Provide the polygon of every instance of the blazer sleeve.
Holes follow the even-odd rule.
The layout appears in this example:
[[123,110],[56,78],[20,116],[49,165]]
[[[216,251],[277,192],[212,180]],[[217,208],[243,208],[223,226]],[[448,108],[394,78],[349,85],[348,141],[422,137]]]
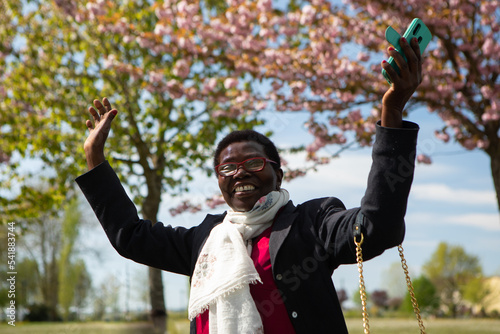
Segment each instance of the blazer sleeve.
[[186,275],[190,275],[192,262],[193,238],[196,232],[196,228],[190,228],[165,226],[160,222],[153,225],[151,221],[140,219],[135,206],[126,193],[116,174],[107,161],[75,179],[95,213],[113,247],[117,250],[119,254],[136,262],[164,270]]
[[416,153],[417,137],[419,128],[417,124],[410,122],[403,122],[403,128],[397,129],[387,128],[377,125],[376,139],[372,152],[372,164],[368,179],[367,189],[361,202],[362,230],[365,234],[364,248],[368,258],[381,254],[385,249],[396,246],[403,241],[405,232],[405,223],[404,219],[406,212],[408,199],[414,174]]
[[319,239],[326,243],[322,246],[328,249],[333,255],[331,259],[333,268],[341,264],[355,263],[354,225],[356,221],[362,222],[361,229],[364,235],[363,252],[363,258],[367,260],[381,254],[384,250],[400,244],[404,240],[405,228],[404,218],[406,211],[408,198],[413,178],[415,162],[417,136],[419,128],[417,124],[405,121],[402,128],[384,128],[377,123],[376,138],[372,151],[372,163],[367,182],[367,187],[360,207],[346,210],[338,199],[330,198],[322,201],[316,221],[319,227]]

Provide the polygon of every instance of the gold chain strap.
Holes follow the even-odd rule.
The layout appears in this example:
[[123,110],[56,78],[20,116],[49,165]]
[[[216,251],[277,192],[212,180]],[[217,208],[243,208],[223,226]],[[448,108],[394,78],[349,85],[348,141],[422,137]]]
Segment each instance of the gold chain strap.
[[354,236],[354,242],[356,246],[356,256],[359,275],[359,281],[360,297],[362,306],[363,326],[363,331],[365,334],[369,334],[370,332],[368,314],[366,304],[367,306],[367,299],[365,286],[364,282],[363,271],[363,262],[361,245],[365,239],[362,233],[359,243]]
[[420,334],[424,334],[426,333],[424,324],[421,317],[419,308],[418,303],[416,297],[414,293],[414,289],[410,278],[407,264],[403,252],[403,248],[401,244],[398,247],[398,249],[401,260],[402,267],[405,274],[405,276],[406,282],[411,299],[411,301],[413,308],[420,330]]
[[[364,240],[363,234],[361,232],[360,242],[357,241],[356,237],[354,237],[354,242],[356,246],[356,257],[359,275],[359,281],[360,297],[362,306],[363,326],[363,330],[364,334],[369,334],[370,332],[368,314],[366,304],[367,299],[363,273],[363,264],[362,251],[361,246]],[[414,312],[415,313],[420,330],[420,334],[424,334],[426,333],[424,325],[421,317],[419,308],[418,304],[410,277],[406,260],[403,253],[403,248],[401,244],[398,247],[399,254],[401,258],[402,267],[404,272],[407,286],[409,291]]]

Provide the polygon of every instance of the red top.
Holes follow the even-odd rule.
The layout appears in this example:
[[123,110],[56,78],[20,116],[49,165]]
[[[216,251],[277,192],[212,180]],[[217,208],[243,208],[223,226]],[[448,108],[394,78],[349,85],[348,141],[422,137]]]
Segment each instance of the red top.
[[[271,232],[271,226],[254,239],[251,257],[263,283],[250,284],[250,291],[261,317],[265,333],[280,334],[291,334],[295,333],[294,329],[289,318],[281,296],[275,284],[273,277],[269,249],[269,240]],[[197,334],[209,334],[208,315],[208,310],[196,317],[196,322]]]

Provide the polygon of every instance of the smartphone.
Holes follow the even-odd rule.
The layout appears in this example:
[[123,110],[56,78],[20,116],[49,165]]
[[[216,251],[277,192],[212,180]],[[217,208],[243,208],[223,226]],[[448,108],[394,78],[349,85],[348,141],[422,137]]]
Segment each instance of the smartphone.
[[[423,53],[432,38],[432,34],[425,24],[419,18],[415,18],[411,23],[407,29],[403,36],[410,42],[412,38],[416,37],[419,43],[421,55]],[[406,56],[405,56],[399,43],[401,37],[397,31],[390,26],[386,29],[385,36],[387,41],[392,44],[397,51],[402,55],[405,61],[407,61]],[[399,68],[396,63],[392,56],[388,59],[388,63],[397,71],[398,75],[400,72]],[[390,85],[392,83],[388,74],[383,68],[382,73]]]

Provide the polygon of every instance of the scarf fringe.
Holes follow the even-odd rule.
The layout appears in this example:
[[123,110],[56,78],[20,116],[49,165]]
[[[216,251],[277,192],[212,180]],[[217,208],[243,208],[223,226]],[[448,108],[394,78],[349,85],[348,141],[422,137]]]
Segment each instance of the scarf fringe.
[[230,289],[213,298],[211,302],[204,304],[194,309],[189,312],[188,319],[191,321],[195,319],[198,315],[203,313],[209,309],[210,304],[214,303],[218,298],[224,298],[238,290],[244,288],[246,285],[251,284],[255,284],[259,283],[262,284],[260,277],[246,281],[244,281]]

